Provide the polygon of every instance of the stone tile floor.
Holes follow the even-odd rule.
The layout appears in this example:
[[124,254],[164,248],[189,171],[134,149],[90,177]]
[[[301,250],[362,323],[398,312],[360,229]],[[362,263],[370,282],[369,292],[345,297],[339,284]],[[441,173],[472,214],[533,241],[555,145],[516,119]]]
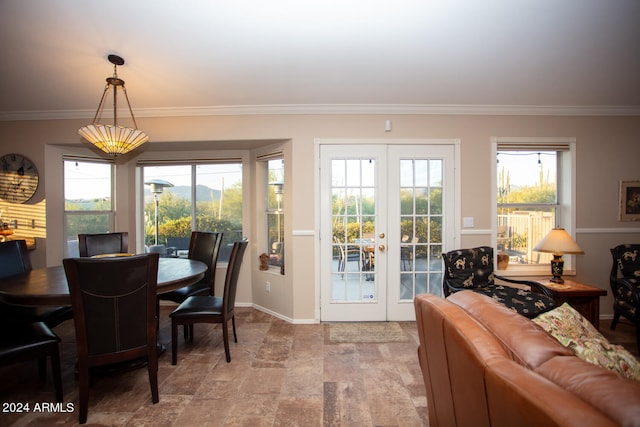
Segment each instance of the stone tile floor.
[[[242,308],[236,311],[239,344],[231,344],[231,363],[225,362],[220,325],[196,325],[195,341],[189,344],[180,339],[178,365],[171,366],[169,349],[159,359],[160,402],[154,406],[151,401],[146,368],[106,377],[96,377],[91,390],[87,425],[124,426],[428,426],[425,391],[416,353],[418,338],[414,322],[400,322],[410,342],[374,344],[332,344],[328,338],[328,324],[294,325],[254,309]],[[0,401],[6,411],[9,403],[30,403],[30,413],[0,412],[0,426],[77,425],[77,412],[34,412],[34,405],[53,402],[53,388],[50,378],[43,385],[38,382],[35,362],[0,368]],[[61,347],[63,372],[64,402],[78,406],[78,395],[74,371],[75,347],[72,321],[55,328],[62,340]],[[610,341],[623,345],[638,357],[633,324],[622,320],[615,331],[609,331],[610,320],[602,320],[600,329]],[[170,325],[168,315],[173,306],[162,305],[160,339],[170,349]]]
[[[169,349],[160,357],[158,374],[160,402],[152,405],[146,368],[105,377],[97,377],[91,389],[87,425],[190,426],[428,426],[425,390],[416,354],[418,340],[415,322],[400,322],[410,342],[374,344],[332,344],[328,338],[328,324],[294,325],[254,309],[242,308],[236,312],[238,344],[231,343],[231,363],[225,362],[220,325],[196,325],[194,343],[185,343],[180,334],[177,366],[171,366],[169,313],[174,306],[162,305],[160,339]],[[38,383],[36,363],[25,363],[0,368],[0,400],[1,404],[27,402],[31,404],[31,412],[22,414],[0,412],[0,426],[77,425],[78,412],[35,413],[35,405],[54,401],[52,382]],[[78,392],[74,372],[75,346],[72,322],[65,322],[54,330],[62,338],[61,351],[63,374],[64,402],[78,407]]]

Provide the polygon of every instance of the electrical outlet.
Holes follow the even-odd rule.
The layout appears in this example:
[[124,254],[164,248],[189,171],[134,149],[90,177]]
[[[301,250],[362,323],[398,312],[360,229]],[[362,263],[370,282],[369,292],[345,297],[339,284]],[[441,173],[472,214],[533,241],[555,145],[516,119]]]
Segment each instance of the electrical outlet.
[[270,290],[271,285],[269,281],[266,281],[265,284],[265,290],[267,294],[268,292],[269,294]]

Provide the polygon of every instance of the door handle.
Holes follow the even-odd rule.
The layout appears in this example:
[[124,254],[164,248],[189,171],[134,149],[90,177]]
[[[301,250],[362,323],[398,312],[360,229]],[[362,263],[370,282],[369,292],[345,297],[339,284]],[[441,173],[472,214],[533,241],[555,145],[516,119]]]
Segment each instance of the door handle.
[[384,251],[385,249],[385,245],[379,245],[379,249],[380,251]]

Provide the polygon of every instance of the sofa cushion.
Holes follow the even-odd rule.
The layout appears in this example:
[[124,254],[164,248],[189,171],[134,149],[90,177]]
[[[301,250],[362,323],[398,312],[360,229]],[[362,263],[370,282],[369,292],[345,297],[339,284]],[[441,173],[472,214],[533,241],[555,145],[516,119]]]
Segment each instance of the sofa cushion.
[[554,357],[539,367],[535,372],[575,395],[615,421],[621,426],[640,426],[640,383],[630,381],[611,371],[594,365],[574,356]]
[[587,320],[568,304],[564,303],[563,305],[536,317],[533,321],[541,326],[564,346],[570,349],[579,357],[588,362],[611,370],[626,378],[640,382],[640,362],[629,352],[621,346],[612,344]]
[[533,371],[511,360],[505,360],[489,364],[485,372],[487,395],[492,426],[510,426],[527,427],[550,426],[602,427],[619,425],[605,414],[598,411],[594,411],[591,405],[571,392],[552,382]]
[[451,295],[447,299],[462,308],[469,313],[486,328],[493,333],[507,351],[512,359],[524,366],[533,369],[554,356],[563,355],[573,355],[572,351],[564,347],[560,343],[541,328],[530,320],[507,308],[493,299],[472,291],[464,290]]

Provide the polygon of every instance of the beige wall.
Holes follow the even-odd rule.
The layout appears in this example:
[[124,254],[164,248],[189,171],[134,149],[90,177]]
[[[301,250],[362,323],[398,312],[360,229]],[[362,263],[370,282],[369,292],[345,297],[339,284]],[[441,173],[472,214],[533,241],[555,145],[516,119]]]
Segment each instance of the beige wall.
[[[192,141],[211,141],[204,152],[233,149],[232,140],[244,148],[246,140],[286,141],[287,191],[285,201],[287,220],[287,271],[285,277],[258,271],[258,254],[263,251],[256,246],[257,207],[254,202],[256,176],[250,175],[249,213],[246,217],[252,249],[247,255],[238,298],[241,302],[255,304],[286,319],[298,322],[312,321],[317,318],[318,303],[315,296],[317,277],[317,230],[314,218],[317,201],[314,178],[314,142],[316,138],[398,139],[409,138],[455,138],[461,141],[460,217],[474,216],[475,230],[460,229],[462,247],[491,243],[490,231],[492,226],[491,171],[496,166],[491,154],[490,141],[493,136],[526,137],[574,137],[576,141],[576,191],[576,238],[586,254],[577,257],[577,280],[608,290],[608,275],[611,263],[609,248],[620,243],[640,241],[640,222],[618,222],[618,186],[620,180],[640,180],[638,161],[640,157],[640,117],[548,117],[544,116],[338,115],[250,115],[244,116],[212,116],[161,118],[138,118],[138,125],[152,137],[149,147],[162,142],[175,142],[179,152],[183,152],[178,143]],[[81,145],[77,130],[86,120],[0,122],[0,154],[15,152],[26,155],[34,161],[43,177],[46,169],[60,167],[55,159],[45,158],[45,145]],[[45,247],[61,243],[52,239],[63,222],[59,212],[48,212],[46,232],[33,253],[37,266],[59,262]],[[125,194],[117,194],[126,208],[124,224],[135,224],[133,183],[117,187]],[[62,185],[58,177],[55,182],[42,182],[31,204],[36,211],[44,209],[45,187]],[[119,175],[133,181],[134,155],[125,162]],[[601,313],[607,315],[612,313],[610,295],[601,299]],[[384,123],[389,118],[393,123],[393,132],[384,132]],[[271,293],[264,293],[265,280],[271,281]],[[61,203],[46,199],[49,210]],[[254,156],[254,151],[242,149],[244,155]]]

